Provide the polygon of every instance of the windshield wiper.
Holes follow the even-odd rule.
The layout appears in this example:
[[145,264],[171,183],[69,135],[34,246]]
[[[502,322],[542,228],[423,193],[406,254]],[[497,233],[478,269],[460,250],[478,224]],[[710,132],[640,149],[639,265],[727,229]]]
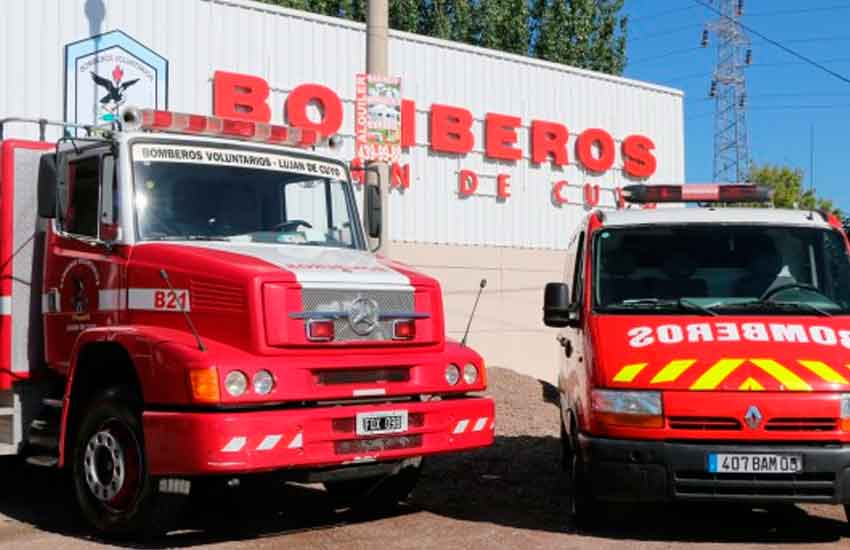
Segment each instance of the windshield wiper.
[[681,310],[693,311],[712,316],[718,316],[719,314],[711,309],[691,301],[685,298],[671,299],[644,298],[638,299],[630,299],[606,306],[610,308],[647,307],[675,307]]
[[183,240],[192,241],[222,241],[229,242],[230,238],[225,236],[211,235],[169,235],[165,236],[152,237],[146,240],[159,241],[179,241]]
[[800,310],[827,317],[834,316],[829,311],[809,303],[801,302],[778,301],[768,300],[756,300],[747,302],[717,303],[711,304],[711,308],[725,308],[732,309],[736,308],[749,309],[771,309],[771,308]]

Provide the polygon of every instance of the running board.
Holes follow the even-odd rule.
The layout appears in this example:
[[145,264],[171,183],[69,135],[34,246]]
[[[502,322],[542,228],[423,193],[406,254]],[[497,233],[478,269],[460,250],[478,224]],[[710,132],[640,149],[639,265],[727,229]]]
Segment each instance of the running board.
[[31,465],[42,467],[54,467],[58,465],[58,457],[54,456],[36,455],[32,456],[29,456],[26,458],[26,462]]

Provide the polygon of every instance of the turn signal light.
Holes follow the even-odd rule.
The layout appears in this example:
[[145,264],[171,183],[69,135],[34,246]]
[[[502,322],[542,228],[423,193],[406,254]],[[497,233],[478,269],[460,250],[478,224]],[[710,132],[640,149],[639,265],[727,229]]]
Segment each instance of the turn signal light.
[[211,403],[220,401],[220,392],[218,374],[216,367],[199,369],[190,369],[188,372],[190,387],[193,400],[197,402],[206,402]]
[[307,339],[311,341],[330,341],[334,339],[335,335],[334,322],[331,320],[311,320],[306,324],[307,335]]
[[416,331],[415,320],[398,320],[393,323],[393,339],[398,340],[409,340],[415,338]]
[[850,394],[842,394],[840,402],[840,430],[846,432],[850,432]]
[[622,413],[597,413],[593,416],[602,424],[610,426],[629,427],[652,428],[663,428],[664,424],[664,420],[662,416],[628,414]]

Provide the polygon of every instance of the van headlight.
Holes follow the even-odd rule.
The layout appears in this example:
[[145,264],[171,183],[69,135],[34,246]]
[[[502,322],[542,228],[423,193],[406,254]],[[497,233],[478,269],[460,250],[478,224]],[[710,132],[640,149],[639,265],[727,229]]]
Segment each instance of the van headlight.
[[617,426],[653,428],[660,428],[664,426],[662,397],[661,393],[656,391],[593,390],[591,397],[591,408],[593,418],[603,424]]

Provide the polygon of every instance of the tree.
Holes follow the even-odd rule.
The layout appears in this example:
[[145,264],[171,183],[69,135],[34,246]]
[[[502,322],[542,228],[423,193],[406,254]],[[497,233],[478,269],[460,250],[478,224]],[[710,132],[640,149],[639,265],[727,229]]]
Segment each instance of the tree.
[[756,184],[768,187],[774,191],[773,206],[781,208],[815,209],[833,213],[841,217],[841,212],[830,200],[818,197],[810,190],[805,189],[803,184],[804,176],[803,171],[799,169],[793,169],[787,166],[765,164],[763,165],[753,165],[750,174],[750,181]]
[[475,43],[483,47],[525,55],[529,55],[529,42],[530,38],[529,25],[529,9],[527,0],[480,0],[477,5],[476,14],[477,26]]
[[391,28],[413,33],[420,32],[420,19],[419,15],[420,11],[419,0],[397,0],[389,3],[389,23]]

